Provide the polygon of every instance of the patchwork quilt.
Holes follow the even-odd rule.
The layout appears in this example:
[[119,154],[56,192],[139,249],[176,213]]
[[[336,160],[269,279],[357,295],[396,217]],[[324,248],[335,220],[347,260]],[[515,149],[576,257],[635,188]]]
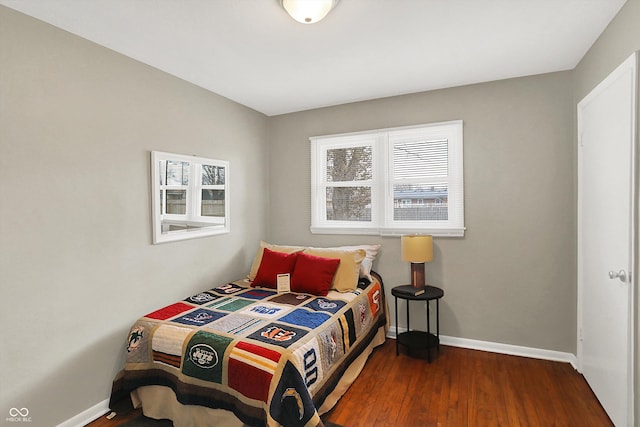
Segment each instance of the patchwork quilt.
[[114,380],[111,402],[116,402],[141,385],[159,385],[171,387],[181,403],[230,410],[246,425],[323,426],[316,410],[334,388],[351,361],[357,357],[380,328],[386,325],[384,293],[378,277],[372,282],[363,278],[355,291],[344,293],[333,291],[324,297],[295,293],[281,293],[265,288],[251,288],[248,281],[241,280],[213,288],[145,315],[132,326],[127,341],[125,367]]

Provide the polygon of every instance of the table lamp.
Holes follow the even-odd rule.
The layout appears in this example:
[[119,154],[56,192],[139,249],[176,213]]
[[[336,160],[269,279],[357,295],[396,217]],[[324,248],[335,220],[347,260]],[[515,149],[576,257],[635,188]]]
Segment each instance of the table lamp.
[[411,263],[411,285],[417,289],[425,288],[425,262],[430,262],[433,258],[433,244],[431,235],[405,235],[401,237],[402,255],[403,261]]

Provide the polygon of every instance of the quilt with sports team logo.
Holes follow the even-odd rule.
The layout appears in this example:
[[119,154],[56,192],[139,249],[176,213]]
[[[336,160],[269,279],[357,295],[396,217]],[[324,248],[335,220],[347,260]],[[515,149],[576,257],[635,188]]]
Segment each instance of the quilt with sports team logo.
[[246,279],[216,287],[147,314],[132,326],[127,340],[125,368],[114,379],[111,402],[116,402],[140,386],[159,385],[171,387],[180,403],[232,411],[243,423],[253,426],[323,426],[317,411],[337,383],[347,367],[363,350],[378,331],[386,325],[385,303],[381,280],[374,274],[374,282],[362,278],[356,290],[344,293],[332,291],[325,297],[298,293],[279,293],[271,289],[250,287]]

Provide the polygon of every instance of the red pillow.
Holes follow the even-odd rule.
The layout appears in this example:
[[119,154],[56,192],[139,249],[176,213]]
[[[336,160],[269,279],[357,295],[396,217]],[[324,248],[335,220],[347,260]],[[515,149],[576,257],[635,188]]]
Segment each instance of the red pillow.
[[297,260],[291,278],[291,290],[294,292],[308,293],[320,296],[326,296],[331,287],[332,281],[340,263],[340,259],[326,258],[299,252]]
[[297,252],[289,254],[280,252],[273,251],[267,248],[264,248],[262,259],[254,280],[251,286],[259,286],[277,289],[277,275],[280,274],[292,273],[298,254]]

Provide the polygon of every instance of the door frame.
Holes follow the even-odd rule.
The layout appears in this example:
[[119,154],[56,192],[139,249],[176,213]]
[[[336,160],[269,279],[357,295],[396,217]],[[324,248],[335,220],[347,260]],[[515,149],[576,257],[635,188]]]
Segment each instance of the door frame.
[[577,371],[583,373],[583,343],[582,330],[585,313],[583,312],[584,294],[582,235],[581,231],[583,202],[582,187],[583,175],[582,140],[582,114],[583,106],[606,89],[622,74],[631,70],[632,74],[632,90],[635,94],[632,109],[632,118],[631,122],[633,131],[632,137],[630,163],[631,179],[629,196],[631,200],[630,226],[631,234],[629,245],[630,257],[627,269],[630,279],[628,283],[628,293],[629,305],[627,349],[629,379],[627,383],[627,404],[629,425],[633,425],[634,420],[635,360],[635,322],[637,317],[635,288],[638,282],[636,273],[638,238],[637,234],[638,226],[638,160],[637,156],[638,136],[638,52],[635,52],[620,65],[577,104],[578,160],[578,169],[577,228]]

